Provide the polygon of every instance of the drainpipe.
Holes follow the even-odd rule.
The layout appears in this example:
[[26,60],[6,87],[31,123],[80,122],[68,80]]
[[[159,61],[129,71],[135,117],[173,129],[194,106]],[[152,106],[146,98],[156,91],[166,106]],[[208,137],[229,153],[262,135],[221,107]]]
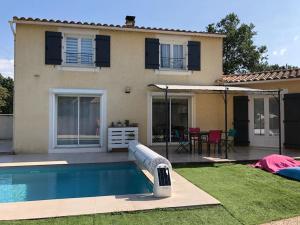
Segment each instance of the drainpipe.
[[165,117],[166,115],[166,129],[165,134],[166,150],[165,148],[166,152],[166,157],[168,160],[168,149],[169,133],[169,111],[168,96],[168,86],[166,86],[165,93],[165,101],[166,113]]
[[278,110],[279,110],[278,115],[278,119],[279,127],[278,125],[279,131],[279,155],[282,155],[282,150],[281,135],[281,91],[279,88],[278,93]]
[[15,39],[16,32],[14,26],[13,27],[14,22],[12,21],[7,22],[11,25],[10,26],[12,32],[14,36]]
[[[10,27],[14,37],[14,66],[13,64],[14,68],[14,87],[16,83],[15,78],[15,67],[16,69],[15,63],[16,47],[15,49],[16,41],[16,29],[15,29],[13,24],[15,23],[12,21],[7,22],[9,23]],[[14,135],[15,137],[15,114],[13,111],[13,144],[12,149],[14,152],[15,148],[15,143],[14,139],[15,141]],[[15,96],[13,99],[13,110],[15,110]],[[14,97],[15,95],[15,88],[14,90]]]
[[228,118],[226,117],[228,117],[227,106],[228,102],[227,101],[227,92],[228,88],[226,86],[225,89],[224,94],[224,98],[225,114],[225,158],[228,159],[228,131],[227,122]]

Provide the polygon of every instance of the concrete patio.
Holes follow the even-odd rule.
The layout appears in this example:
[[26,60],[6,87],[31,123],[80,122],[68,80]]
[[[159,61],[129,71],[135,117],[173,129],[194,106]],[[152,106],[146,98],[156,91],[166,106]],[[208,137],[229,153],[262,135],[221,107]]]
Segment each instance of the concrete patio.
[[[74,163],[95,163],[128,161],[128,156],[127,152],[118,152],[96,153],[63,153],[41,154],[22,154],[12,155],[12,146],[11,141],[0,141],[0,166],[25,165],[65,164]],[[263,157],[272,154],[278,154],[278,148],[254,147],[235,147],[233,151],[229,151],[228,155],[228,159],[225,160],[224,151],[222,155],[215,155],[212,150],[209,156],[204,148],[202,155],[197,153],[197,151],[191,153],[187,152],[181,153],[176,153],[177,145],[171,145],[169,148],[169,160],[173,163],[196,163],[223,162],[244,161],[261,159]],[[283,154],[292,157],[300,159],[300,150],[283,149]],[[165,157],[165,146],[151,146],[149,147]]]
[[[203,154],[198,154],[197,150],[192,153],[187,152],[179,153],[176,152],[177,146],[169,146],[169,159],[172,163],[205,162],[218,162],[239,161],[258,160],[268,155],[273,154],[278,154],[278,148],[256,147],[248,146],[250,147],[234,147],[234,150],[228,152],[228,159],[224,159],[226,158],[223,150],[222,155],[214,154],[212,149],[210,156],[204,148]],[[300,159],[300,150],[283,149],[282,154],[292,157]],[[155,151],[164,156],[166,155],[164,146],[156,146],[151,148],[155,150]]]

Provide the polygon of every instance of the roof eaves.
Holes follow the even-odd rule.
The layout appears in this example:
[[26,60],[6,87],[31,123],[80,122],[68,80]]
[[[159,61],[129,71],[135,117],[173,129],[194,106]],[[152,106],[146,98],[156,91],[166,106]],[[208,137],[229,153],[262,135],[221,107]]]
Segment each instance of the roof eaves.
[[119,25],[95,23],[81,22],[70,21],[62,20],[64,21],[49,19],[51,20],[37,18],[33,18],[29,17],[30,18],[20,17],[13,17],[12,23],[34,24],[38,25],[65,26],[74,26],[79,27],[77,26],[83,27],[96,28],[127,31],[145,32],[168,33],[174,33],[188,35],[196,36],[200,36],[215,37],[222,38],[226,37],[226,35],[218,33],[213,33],[196,31],[186,30],[174,29],[162,28],[138,26],[132,27],[134,28]]
[[215,81],[218,83],[229,84],[239,84],[243,83],[243,84],[263,82],[278,81],[282,80],[286,81],[293,80],[299,80],[300,76],[300,68],[295,68],[293,69],[278,70],[270,71],[264,71],[255,73],[241,74],[234,74],[224,75]]

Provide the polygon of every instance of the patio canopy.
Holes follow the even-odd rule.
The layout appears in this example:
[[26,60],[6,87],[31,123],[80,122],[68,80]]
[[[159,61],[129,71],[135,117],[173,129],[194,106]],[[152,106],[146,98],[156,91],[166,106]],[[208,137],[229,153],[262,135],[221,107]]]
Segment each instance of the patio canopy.
[[277,95],[279,90],[277,89],[268,90],[260,89],[256,89],[243,87],[229,86],[222,86],[212,85],[208,86],[196,85],[179,85],[159,84],[150,84],[147,86],[151,87],[155,87],[162,90],[167,90],[165,89],[176,91],[176,90],[180,91],[201,92],[209,92],[216,93],[214,92],[224,93],[225,91],[228,93],[240,93],[242,92],[251,94]]
[[227,112],[227,94],[234,94],[243,93],[247,94],[266,95],[273,95],[277,96],[279,100],[278,103],[278,111],[279,115],[278,116],[279,120],[278,124],[279,128],[279,154],[282,154],[281,133],[281,108],[280,103],[281,89],[266,90],[262,89],[256,89],[244,87],[230,86],[221,86],[213,85],[209,86],[195,85],[184,85],[162,84],[149,84],[148,87],[154,87],[159,89],[165,92],[165,97],[166,115],[166,122],[167,120],[165,137],[166,143],[166,158],[168,158],[168,140],[169,132],[168,127],[169,129],[168,96],[168,91],[182,91],[198,93],[205,93],[224,94],[224,107],[225,111],[224,115],[225,121],[225,158],[228,159],[228,127],[227,123],[228,119]]

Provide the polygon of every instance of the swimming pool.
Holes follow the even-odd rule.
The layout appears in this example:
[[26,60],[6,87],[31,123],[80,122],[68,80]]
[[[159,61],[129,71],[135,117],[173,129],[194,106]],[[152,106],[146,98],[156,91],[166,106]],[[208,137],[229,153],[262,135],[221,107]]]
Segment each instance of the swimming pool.
[[70,198],[87,197],[113,195],[136,194],[152,192],[152,184],[139,168],[132,162],[120,163],[87,164],[39,166],[0,168],[0,202],[14,202],[40,200]]

